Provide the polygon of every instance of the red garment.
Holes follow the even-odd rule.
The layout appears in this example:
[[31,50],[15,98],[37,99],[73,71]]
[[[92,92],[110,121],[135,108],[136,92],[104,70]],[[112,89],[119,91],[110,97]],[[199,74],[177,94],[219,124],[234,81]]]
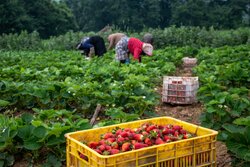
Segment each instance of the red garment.
[[142,50],[143,42],[136,38],[130,38],[128,42],[128,46],[129,52],[133,55],[134,59],[135,59],[139,60],[140,63],[140,57],[140,56],[142,52]]

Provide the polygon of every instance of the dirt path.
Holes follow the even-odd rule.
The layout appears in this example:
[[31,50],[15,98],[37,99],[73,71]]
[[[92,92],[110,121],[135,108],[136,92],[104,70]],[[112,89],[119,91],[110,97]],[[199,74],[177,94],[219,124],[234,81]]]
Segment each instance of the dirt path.
[[[185,121],[191,123],[198,125],[200,125],[199,117],[203,111],[203,106],[201,103],[197,103],[189,105],[173,105],[164,103],[160,103],[155,109],[156,113],[161,116],[168,116]],[[227,151],[227,149],[224,143],[218,141],[216,144],[217,164],[218,167],[231,167],[231,158]],[[190,70],[177,69],[175,76],[184,76],[189,77],[187,76],[192,76],[192,74]],[[160,93],[161,89],[159,89]]]

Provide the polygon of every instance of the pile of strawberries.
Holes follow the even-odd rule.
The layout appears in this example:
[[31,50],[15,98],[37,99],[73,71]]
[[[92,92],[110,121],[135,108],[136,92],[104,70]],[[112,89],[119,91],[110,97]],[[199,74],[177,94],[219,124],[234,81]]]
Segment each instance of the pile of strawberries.
[[158,125],[149,123],[145,123],[140,127],[136,129],[124,128],[126,129],[117,128],[112,130],[112,132],[104,133],[106,134],[101,135],[101,141],[97,142],[92,141],[86,144],[90,147],[90,148],[103,155],[113,155],[121,152],[125,152],[127,151],[140,149],[146,147],[167,143],[174,141],[185,139],[192,137],[193,136],[181,127],[182,126],[169,124],[167,125]]

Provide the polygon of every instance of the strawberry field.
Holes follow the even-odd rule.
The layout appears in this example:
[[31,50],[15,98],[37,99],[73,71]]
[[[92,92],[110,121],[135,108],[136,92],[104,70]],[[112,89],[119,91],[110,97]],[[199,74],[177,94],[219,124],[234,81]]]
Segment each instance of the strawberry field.
[[[65,164],[66,149],[64,134],[70,132],[98,127],[152,117],[156,117],[155,109],[161,102],[159,91],[162,85],[162,78],[166,75],[174,75],[176,69],[180,67],[182,63],[181,59],[186,56],[198,58],[198,66],[193,69],[193,75],[199,77],[200,87],[198,93],[199,102],[203,104],[204,108],[200,118],[200,125],[219,131],[218,140],[225,143],[235,162],[244,166],[248,166],[250,162],[250,70],[250,45],[240,45],[238,46],[227,46],[216,48],[172,47],[156,50],[153,57],[143,57],[143,63],[133,62],[128,65],[121,65],[114,60],[114,52],[110,51],[104,57],[85,60],[79,52],[71,51],[0,51],[0,161],[0,166],[11,166],[19,161],[24,159],[30,165],[44,164],[41,166],[61,166]],[[90,122],[97,105],[101,105],[102,109],[98,119],[92,128]]]

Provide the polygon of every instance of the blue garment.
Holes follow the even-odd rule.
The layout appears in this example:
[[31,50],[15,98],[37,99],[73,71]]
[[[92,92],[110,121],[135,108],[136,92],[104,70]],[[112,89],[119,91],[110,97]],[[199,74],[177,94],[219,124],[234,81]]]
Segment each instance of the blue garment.
[[84,49],[91,49],[89,48],[93,47],[95,46],[90,43],[90,39],[88,38],[87,40],[83,40],[81,44]]
[[125,63],[125,64],[129,64],[130,63],[130,59],[128,58],[126,58]]
[[81,40],[80,46],[76,47],[78,48],[76,49],[83,50],[85,55],[88,56],[89,52],[90,52],[90,48],[94,47],[95,55],[99,56],[103,56],[106,52],[105,42],[104,41],[102,37],[98,36],[94,36],[90,37],[86,37]]

